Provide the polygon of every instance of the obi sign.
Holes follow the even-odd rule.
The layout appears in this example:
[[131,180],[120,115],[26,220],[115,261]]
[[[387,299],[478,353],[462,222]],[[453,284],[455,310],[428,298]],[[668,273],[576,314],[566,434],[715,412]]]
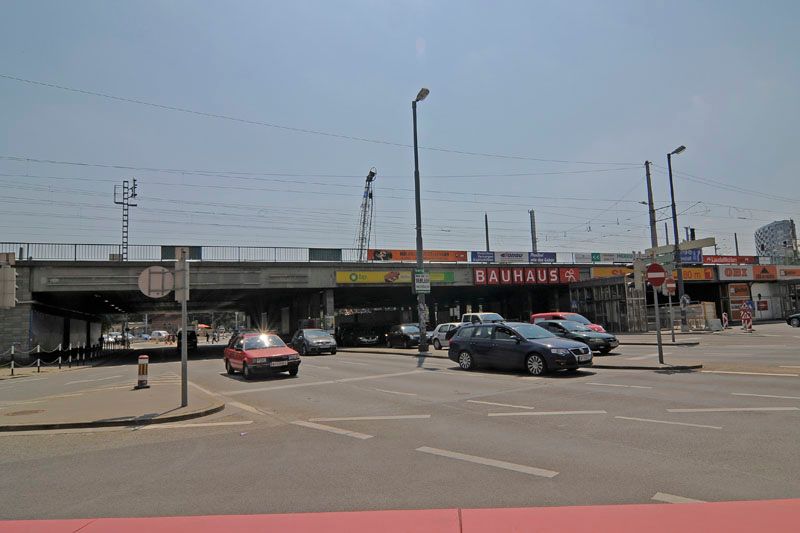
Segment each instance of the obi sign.
[[559,268],[555,267],[545,268],[528,268],[520,267],[500,268],[473,268],[473,281],[475,285],[518,285],[541,284],[563,284],[580,281],[580,271],[577,267],[569,268]]

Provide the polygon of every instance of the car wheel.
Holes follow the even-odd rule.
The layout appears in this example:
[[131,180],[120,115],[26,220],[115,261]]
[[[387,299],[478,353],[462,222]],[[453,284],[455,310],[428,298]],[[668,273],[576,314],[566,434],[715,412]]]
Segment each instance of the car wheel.
[[438,338],[436,339],[434,339],[433,345],[436,350],[441,350],[442,348],[442,346]]
[[305,343],[300,346],[299,354],[303,356],[307,355],[307,351]]
[[230,364],[230,361],[227,359],[225,359],[225,367],[227,374],[232,375],[236,372]]
[[246,363],[243,363],[242,373],[245,380],[249,380],[252,379],[252,372]]
[[790,323],[792,327],[800,327],[800,318],[799,318],[796,317],[791,319]]
[[611,351],[610,347],[609,349],[603,349],[599,350],[599,353],[602,355],[608,355]]
[[332,348],[330,352],[331,355],[335,355],[337,352],[337,348]]
[[541,355],[537,354],[530,354],[526,359],[526,369],[529,374],[538,376],[544,374],[546,371],[546,365],[544,360]]
[[466,351],[459,352],[458,362],[461,369],[466,370],[470,370],[474,368],[474,361],[470,353]]
[[288,372],[290,376],[297,376],[299,371],[299,366],[296,367],[292,368],[288,370]]
[[386,348],[392,348],[392,344],[390,339],[387,338],[386,343]]

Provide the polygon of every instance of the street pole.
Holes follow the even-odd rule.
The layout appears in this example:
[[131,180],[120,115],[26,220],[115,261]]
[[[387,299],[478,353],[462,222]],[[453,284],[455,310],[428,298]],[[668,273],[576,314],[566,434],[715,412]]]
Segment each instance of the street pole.
[[654,205],[652,185],[650,168],[651,162],[647,161],[644,162],[646,173],[647,197],[649,214],[651,238],[651,247],[656,248],[658,245],[656,222],[656,215]]
[[486,251],[488,252],[490,251],[489,232],[488,219],[488,215],[489,214],[485,213],[485,231]]
[[[677,216],[674,189],[674,183],[671,162],[671,157],[684,151],[686,146],[681,146],[672,152],[667,154],[668,169],[669,177],[671,200],[671,207],[673,223],[674,249],[674,261],[677,272],[677,284],[679,301],[683,301],[684,291],[684,283],[679,244],[679,240]],[[688,332],[687,314],[685,307],[681,305],[681,332]]]
[[[422,101],[429,93],[428,89],[422,88],[412,103],[413,129],[414,167],[415,193],[416,227],[416,264],[418,273],[424,273],[423,256],[423,247],[421,214],[420,181],[418,150],[417,125],[417,102]],[[427,330],[425,318],[426,311],[425,294],[417,292],[420,337],[418,348],[418,353],[422,355],[427,353]]]
[[664,364],[664,357],[663,350],[661,329],[660,318],[660,312],[658,299],[657,288],[651,284],[653,292],[654,302],[655,319],[656,325],[657,347],[659,364]]
[[188,248],[182,247],[177,248],[178,261],[176,267],[176,297],[181,303],[181,402],[181,407],[186,407],[188,404],[188,336],[187,325],[188,319],[187,306],[187,302],[189,295],[189,265],[187,261]]
[[532,252],[535,253],[538,251],[536,231],[535,213],[534,210],[529,210],[530,220],[531,233],[532,247]]
[[735,253],[737,257],[739,256],[739,252],[738,237],[737,233],[734,233],[735,247]]
[[665,241],[667,246],[669,246],[670,242],[667,222],[664,222],[665,234]]

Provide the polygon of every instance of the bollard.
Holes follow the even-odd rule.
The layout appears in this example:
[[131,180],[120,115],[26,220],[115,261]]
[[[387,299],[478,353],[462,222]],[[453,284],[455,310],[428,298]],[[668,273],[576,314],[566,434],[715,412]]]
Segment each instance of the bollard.
[[133,388],[138,389],[142,389],[149,388],[148,381],[148,375],[149,355],[142,355],[138,357],[138,380],[137,385]]
[[41,363],[41,362],[40,358],[37,358],[37,363],[36,361],[37,369],[37,373],[40,373]]
[[71,368],[72,361],[72,357],[71,353],[68,357],[68,368]]
[[15,362],[12,358],[10,366],[11,372],[11,376],[14,376],[15,370]]
[[60,355],[58,358],[58,368],[61,369],[62,367],[62,358]]

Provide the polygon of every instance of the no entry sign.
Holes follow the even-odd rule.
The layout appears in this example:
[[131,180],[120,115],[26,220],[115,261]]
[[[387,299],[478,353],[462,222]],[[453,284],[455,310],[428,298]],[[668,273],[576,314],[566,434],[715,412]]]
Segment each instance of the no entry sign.
[[659,263],[653,263],[648,265],[646,271],[646,279],[652,286],[656,287],[660,287],[664,282],[666,278],[666,271]]
[[676,294],[676,283],[675,279],[671,277],[667,277],[664,282],[664,286],[667,294],[672,295]]

